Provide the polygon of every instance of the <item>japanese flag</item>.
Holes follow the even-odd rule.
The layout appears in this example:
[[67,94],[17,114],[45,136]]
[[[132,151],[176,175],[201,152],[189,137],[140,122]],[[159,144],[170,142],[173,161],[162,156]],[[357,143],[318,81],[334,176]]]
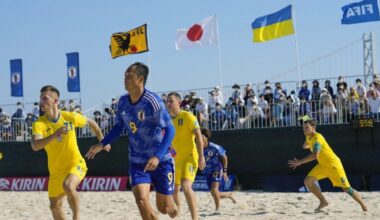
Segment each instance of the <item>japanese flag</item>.
[[197,23],[193,25],[187,29],[177,29],[176,40],[175,45],[177,50],[195,47],[200,47],[218,44],[217,27],[217,20],[216,16],[210,16]]

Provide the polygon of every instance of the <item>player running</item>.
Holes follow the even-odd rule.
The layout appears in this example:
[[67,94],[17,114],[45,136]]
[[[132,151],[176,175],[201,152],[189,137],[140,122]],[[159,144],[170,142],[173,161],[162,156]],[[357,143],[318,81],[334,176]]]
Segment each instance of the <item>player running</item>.
[[220,204],[220,199],[227,198],[231,199],[235,205],[236,201],[233,196],[233,192],[220,192],[219,189],[220,186],[223,182],[228,180],[227,168],[228,166],[228,160],[225,149],[221,146],[211,142],[209,140],[211,137],[211,130],[204,128],[202,128],[201,131],[203,139],[204,147],[204,155],[206,162],[206,166],[204,170],[203,169],[203,173],[207,178],[207,183],[215,203],[215,214],[220,214],[219,208]]
[[[79,197],[76,188],[85,176],[87,171],[87,166],[78,148],[76,137],[75,128],[78,127],[83,128],[87,123],[94,132],[99,140],[103,140],[103,134],[95,121],[80,114],[75,112],[60,111],[58,108],[60,92],[54,87],[49,85],[43,87],[40,91],[40,106],[41,110],[44,114],[36,121],[32,124],[32,137],[31,144],[34,151],[44,149],[47,153],[49,174],[48,190],[48,194],[50,202],[50,208],[54,219],[57,220],[65,219],[65,214],[62,207],[64,197],[66,196],[73,213],[73,219],[76,220],[80,218],[79,213]],[[111,146],[105,144],[104,150],[109,151]]]
[[107,136],[100,143],[93,145],[86,155],[87,158],[91,159],[108,144],[117,139],[125,128],[129,138],[129,175],[133,193],[142,218],[148,220],[158,219],[158,218],[149,201],[150,190],[151,182],[156,190],[156,204],[158,209],[161,213],[166,214],[173,218],[177,215],[177,209],[175,206],[172,195],[174,190],[173,183],[174,168],[173,159],[169,151],[170,145],[175,132],[172,122],[163,102],[159,96],[152,92],[145,89],[145,86],[149,71],[148,67],[141,63],[137,62],[128,67],[125,73],[124,83],[128,94],[124,95],[119,99],[116,117],[116,123]]
[[288,161],[289,166],[294,169],[301,165],[317,159],[318,163],[308,174],[304,181],[309,190],[319,199],[320,205],[314,211],[319,211],[328,206],[328,203],[315,183],[317,181],[328,177],[335,187],[340,187],[347,193],[352,196],[355,201],[359,203],[364,212],[368,210],[358,192],[351,187],[346,176],[343,166],[340,160],[333,151],[322,135],[316,131],[316,122],[312,119],[305,119],[303,125],[303,131],[306,138],[303,148],[311,150],[311,154],[301,159],[294,158]]

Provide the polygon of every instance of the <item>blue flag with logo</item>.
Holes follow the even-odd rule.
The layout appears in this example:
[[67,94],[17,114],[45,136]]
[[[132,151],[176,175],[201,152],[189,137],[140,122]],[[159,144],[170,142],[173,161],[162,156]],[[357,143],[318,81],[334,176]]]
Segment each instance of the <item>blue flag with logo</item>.
[[342,7],[343,12],[343,16],[341,22],[343,24],[351,24],[367,22],[374,21],[379,21],[380,19],[378,5],[377,0],[365,0],[356,3],[352,3],[348,5]]
[[11,96],[14,97],[23,97],[23,83],[22,64],[22,60],[20,59],[13,59],[15,60],[10,60],[10,65],[11,89]]
[[67,73],[68,79],[67,83],[68,91],[71,92],[80,92],[80,80],[79,61],[79,54],[78,52],[74,52],[72,53],[68,53],[66,54],[67,58]]

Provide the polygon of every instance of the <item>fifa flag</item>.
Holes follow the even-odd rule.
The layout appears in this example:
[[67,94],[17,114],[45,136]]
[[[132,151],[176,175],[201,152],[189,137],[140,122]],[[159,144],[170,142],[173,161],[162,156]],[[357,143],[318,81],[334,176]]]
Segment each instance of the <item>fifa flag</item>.
[[112,34],[111,39],[110,47],[111,55],[113,59],[118,57],[121,56],[131,54],[142,53],[148,51],[147,26],[147,24],[145,24],[141,26],[126,32],[121,32]]
[[292,6],[290,5],[286,7],[272,14],[271,14],[257,18],[251,25],[253,32],[253,42],[263,42],[289,35],[294,34],[294,29],[292,19]]
[[14,97],[23,97],[23,79],[22,64],[22,60],[20,59],[13,59],[15,60],[10,60],[10,65],[11,89],[11,96]]
[[74,52],[72,53],[68,53],[66,54],[67,58],[67,87],[69,92],[80,92],[80,80],[79,61],[79,54],[78,52]]
[[341,22],[343,24],[351,24],[367,22],[374,21],[379,21],[380,19],[378,5],[377,0],[365,0],[356,3],[352,3],[342,7],[343,15]]
[[190,28],[186,29],[178,29],[176,35],[176,39],[175,44],[176,50],[191,48],[196,47],[201,47],[214,45],[218,44],[217,21],[217,16],[210,16],[195,24],[193,24]]

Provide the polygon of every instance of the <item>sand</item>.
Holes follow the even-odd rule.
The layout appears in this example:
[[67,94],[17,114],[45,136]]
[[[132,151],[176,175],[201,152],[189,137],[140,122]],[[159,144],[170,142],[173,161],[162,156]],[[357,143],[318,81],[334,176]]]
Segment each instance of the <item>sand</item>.
[[[295,219],[299,220],[316,219],[380,219],[380,192],[360,192],[369,208],[369,212],[366,213],[362,212],[360,207],[351,197],[344,193],[324,193],[330,204],[323,212],[316,213],[312,210],[319,204],[311,193],[277,193],[255,192],[235,192],[235,197],[238,201],[235,205],[229,199],[222,200],[220,209],[222,213],[219,215],[214,215],[214,204],[211,195],[206,192],[196,192],[198,201],[201,219],[227,220],[234,219],[242,220],[249,219]],[[112,220],[125,219],[130,220],[141,219],[131,191],[126,192],[80,192],[81,206],[81,218],[84,220]],[[49,208],[49,204],[47,196],[47,192],[0,192],[0,219],[13,220],[37,220],[52,219]],[[181,214],[177,219],[190,219],[190,214],[182,194],[183,205]],[[70,210],[66,201],[64,208],[67,215],[67,219],[70,219]],[[150,199],[154,205],[155,197],[153,192]],[[170,219],[168,216],[160,215],[159,219]]]

